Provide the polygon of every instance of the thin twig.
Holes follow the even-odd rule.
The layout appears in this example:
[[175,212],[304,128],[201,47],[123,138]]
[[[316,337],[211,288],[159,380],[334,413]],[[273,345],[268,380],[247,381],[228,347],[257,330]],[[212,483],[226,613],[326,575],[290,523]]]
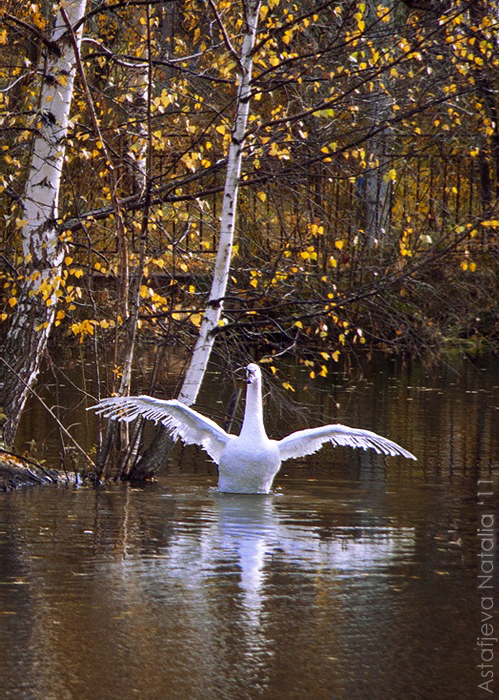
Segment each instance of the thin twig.
[[59,427],[70,440],[77,449],[88,461],[95,470],[95,465],[92,460],[61,422],[52,410],[35,390],[26,382],[4,358],[0,358],[5,365],[14,373],[18,380],[22,382],[29,391],[39,400],[42,405],[56,422]]
[[241,60],[238,54],[233,47],[228,35],[225,27],[218,12],[213,0],[208,0],[210,6],[214,14],[215,18],[220,30],[225,44],[230,54],[236,63],[239,69],[242,70]]

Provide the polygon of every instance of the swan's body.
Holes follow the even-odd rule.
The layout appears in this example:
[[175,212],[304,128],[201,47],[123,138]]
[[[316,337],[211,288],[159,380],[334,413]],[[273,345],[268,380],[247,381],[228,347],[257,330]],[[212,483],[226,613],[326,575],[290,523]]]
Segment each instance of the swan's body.
[[263,421],[261,374],[260,368],[253,363],[247,366],[247,386],[246,403],[243,424],[239,435],[228,434],[213,421],[177,400],[161,400],[147,396],[106,398],[102,400],[94,409],[108,418],[129,421],[141,416],[161,423],[170,430],[175,438],[179,437],[187,444],[197,444],[203,447],[218,466],[219,474],[218,490],[222,492],[243,493],[269,493],[275,476],[284,460],[301,457],[314,453],[326,442],[353,447],[370,448],[387,455],[402,455],[411,459],[417,458],[397,444],[368,430],[356,429],[337,424],[297,431],[278,441],[268,439]]

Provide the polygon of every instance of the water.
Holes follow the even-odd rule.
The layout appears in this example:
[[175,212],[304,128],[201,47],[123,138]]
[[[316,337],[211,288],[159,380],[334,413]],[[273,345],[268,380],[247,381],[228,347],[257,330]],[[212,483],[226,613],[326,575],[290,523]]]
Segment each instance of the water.
[[[216,470],[197,448],[175,450],[168,473],[142,489],[119,484],[98,488],[29,488],[0,496],[0,675],[5,700],[112,700],[119,698],[186,700],[292,699],[337,700],[469,700],[494,696],[480,688],[480,650],[476,647],[489,597],[498,605],[498,589],[479,589],[480,561],[491,560],[497,585],[497,557],[476,557],[482,551],[476,527],[495,516],[499,491],[498,378],[494,362],[427,371],[420,367],[405,369],[381,360],[368,371],[353,371],[310,384],[299,374],[293,376],[296,400],[310,409],[305,419],[273,393],[268,402],[273,433],[279,437],[295,427],[331,419],[373,429],[401,443],[419,457],[418,463],[396,458],[383,459],[370,452],[328,448],[305,460],[286,463],[270,496],[241,496],[216,493]],[[203,399],[215,413],[218,405],[208,383]],[[495,647],[493,664],[497,691],[499,648]]]

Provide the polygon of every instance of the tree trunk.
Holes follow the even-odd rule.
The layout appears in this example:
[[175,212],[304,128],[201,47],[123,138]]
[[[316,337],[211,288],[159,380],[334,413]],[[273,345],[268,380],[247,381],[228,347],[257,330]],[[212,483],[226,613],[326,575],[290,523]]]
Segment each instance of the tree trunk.
[[[46,59],[40,100],[38,134],[34,142],[31,166],[25,189],[22,240],[24,263],[24,281],[6,340],[2,368],[4,391],[4,411],[7,417],[4,429],[4,438],[7,445],[13,442],[22,411],[29,393],[37,378],[55,318],[58,297],[61,293],[62,264],[66,253],[66,247],[57,228],[59,192],[65,153],[65,146],[75,73],[75,56],[72,42],[60,10],[57,15],[51,38],[52,46]],[[85,14],[86,0],[68,0],[64,12],[73,27]],[[82,24],[76,31],[77,43],[81,42]]]
[[[199,333],[192,356],[178,399],[189,406],[195,402],[207,367],[215,339],[213,332],[218,326],[221,317],[228,280],[232,253],[242,157],[250,105],[253,56],[261,0],[246,0],[244,4],[245,10],[245,26],[240,57],[238,61],[239,70],[236,111],[227,161],[227,166],[220,225],[220,235],[210,292]],[[151,474],[160,466],[171,446],[171,439],[166,430],[161,429],[152,444],[130,473],[135,478],[142,478]]]
[[[379,243],[381,247],[389,241],[389,229],[391,213],[391,202],[392,182],[387,176],[387,171],[390,167],[390,148],[393,137],[391,129],[384,129],[366,141],[366,149],[368,164],[363,180],[364,215],[362,224],[369,246],[376,247]],[[369,120],[371,128],[375,130],[387,120],[391,113],[392,105],[394,101],[387,92],[390,80],[388,75],[384,74],[373,81],[373,91],[365,95],[364,117]],[[369,22],[374,22],[376,27],[376,3],[370,0],[367,4],[367,14]],[[391,23],[395,23],[396,5],[393,0],[389,0],[384,6],[390,10]],[[374,45],[378,45],[381,40],[374,35],[373,40]]]
[[[142,63],[138,64],[133,73],[130,86],[134,96],[134,107],[136,114],[136,134],[138,138],[133,152],[132,177],[135,191],[141,193],[144,198],[139,245],[138,261],[132,270],[128,264],[120,269],[122,281],[118,294],[121,298],[122,310],[124,321],[123,328],[116,338],[117,347],[115,353],[122,371],[117,392],[119,396],[128,396],[130,391],[140,306],[140,292],[147,248],[152,160],[151,143],[151,96],[152,78],[150,20],[149,6],[146,6],[145,11],[140,13],[136,19],[145,20],[137,23],[137,32],[144,47],[144,57]],[[119,438],[120,452],[115,478],[126,478],[140,442],[141,421],[136,423],[130,437],[128,424],[109,421],[106,426],[101,448],[97,460],[97,475],[100,479],[105,471],[107,476],[111,468],[110,456]],[[120,238],[128,259],[128,242],[126,232],[123,226]]]

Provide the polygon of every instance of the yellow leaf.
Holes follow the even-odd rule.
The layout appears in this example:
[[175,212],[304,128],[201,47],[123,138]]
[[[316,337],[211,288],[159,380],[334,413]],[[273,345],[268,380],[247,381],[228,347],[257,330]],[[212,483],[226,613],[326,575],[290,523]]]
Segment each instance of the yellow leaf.
[[284,388],[293,392],[295,392],[295,390],[292,385],[288,382],[283,382],[282,385]]
[[226,130],[226,128],[224,125],[220,125],[216,127],[216,131],[221,134],[225,134]]
[[67,255],[64,259],[64,263],[67,265],[69,265],[73,262],[73,258],[68,256]]
[[17,299],[13,297],[9,298],[8,302],[11,307],[14,307],[17,303]]
[[340,250],[342,250],[345,244],[346,243],[342,240],[339,240],[335,241],[335,247]]
[[296,321],[294,324],[294,326],[299,328],[303,329],[303,323],[300,321]]
[[335,362],[338,362],[340,357],[340,351],[338,350],[336,351],[334,351],[331,356]]

